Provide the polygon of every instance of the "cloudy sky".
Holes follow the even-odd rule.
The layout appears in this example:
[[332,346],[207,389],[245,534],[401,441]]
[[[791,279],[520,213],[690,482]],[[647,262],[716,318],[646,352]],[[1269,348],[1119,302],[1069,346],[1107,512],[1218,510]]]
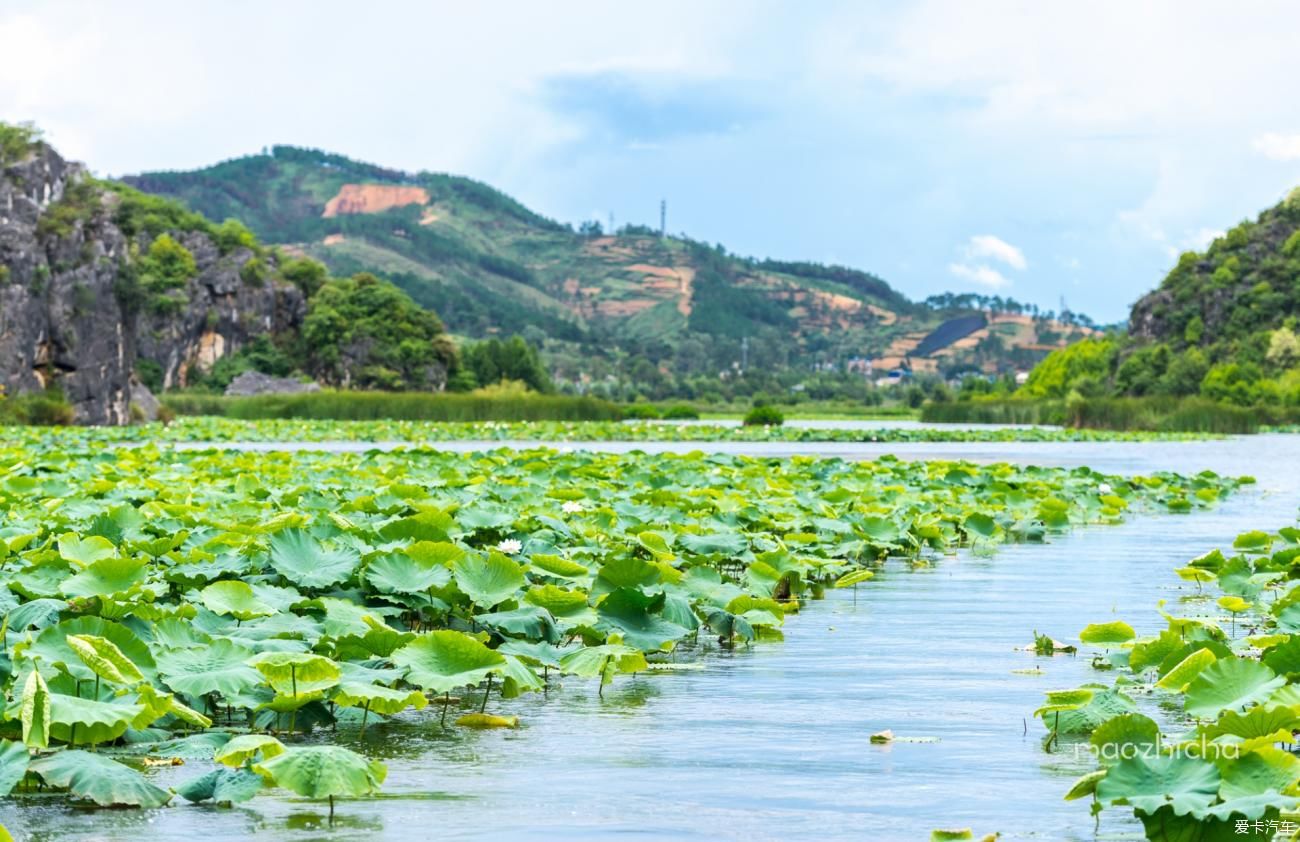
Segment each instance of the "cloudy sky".
[[0,5],[0,120],[35,120],[57,146],[103,175],[200,166],[279,143],[314,146],[391,166],[466,174],[484,180],[557,219],[657,223],[659,198],[668,199],[669,228],[747,254],[842,263],[873,271],[913,297],[946,290],[996,292],[1055,308],[1063,295],[1073,309],[1114,321],[1173,264],[1174,256],[1276,201],[1300,181],[1299,4],[1195,2],[1010,3],[986,2],[831,3],[707,2],[610,3],[321,2],[116,3],[4,0]]

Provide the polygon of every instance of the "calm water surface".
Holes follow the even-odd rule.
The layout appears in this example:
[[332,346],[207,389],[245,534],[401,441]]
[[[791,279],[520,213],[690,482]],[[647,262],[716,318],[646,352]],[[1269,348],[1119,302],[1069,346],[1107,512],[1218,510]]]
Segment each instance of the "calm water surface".
[[[1041,726],[1028,718],[1045,691],[1097,679],[1084,657],[1037,658],[1019,650],[1038,631],[1072,639],[1087,623],[1123,617],[1144,634],[1162,626],[1154,602],[1187,594],[1171,569],[1249,529],[1292,524],[1300,498],[1300,436],[1258,436],[1217,442],[853,445],[710,443],[698,449],[776,455],[808,452],[867,459],[888,452],[907,458],[933,457],[1089,466],[1113,472],[1215,471],[1257,476],[1260,485],[1204,513],[1136,517],[1122,526],[1089,528],[1042,545],[1007,546],[990,558],[962,554],[919,569],[895,562],[856,594],[840,590],[786,620],[786,642],[705,657],[702,670],[617,679],[601,700],[591,682],[569,681],[546,696],[490,703],[491,710],[520,715],[525,726],[514,732],[442,732],[428,710],[368,729],[364,739],[342,728],[338,739],[389,764],[389,776],[381,799],[341,802],[332,828],[322,806],[272,790],[233,810],[184,804],[156,811],[76,811],[57,799],[0,806],[0,823],[36,840],[226,840],[551,838],[926,839],[934,827],[972,827],[978,835],[1001,830],[1004,839],[1079,840],[1140,838],[1140,827],[1114,808],[1095,834],[1086,803],[1060,800],[1074,778],[1093,765],[1069,750],[1044,753]],[[182,767],[150,772],[164,787],[204,772],[209,765],[192,760]],[[939,741],[872,745],[868,735],[882,730]],[[693,445],[594,445],[598,449],[691,450]],[[1013,674],[1030,666],[1043,669],[1042,677]]]

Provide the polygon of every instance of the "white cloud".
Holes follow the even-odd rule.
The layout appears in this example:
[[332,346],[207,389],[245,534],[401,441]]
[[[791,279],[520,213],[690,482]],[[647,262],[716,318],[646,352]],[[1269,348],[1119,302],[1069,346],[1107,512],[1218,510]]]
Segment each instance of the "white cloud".
[[1286,135],[1274,132],[1267,132],[1255,138],[1253,145],[1256,150],[1270,159],[1280,161],[1290,161],[1300,159],[1300,134]]
[[971,237],[966,250],[967,256],[972,259],[977,260],[986,258],[1004,263],[1017,270],[1023,270],[1027,268],[1027,262],[1021,249],[993,235],[976,235]]
[[971,265],[963,263],[951,263],[948,268],[952,275],[991,289],[1000,289],[1010,286],[1012,282],[997,270],[983,265]]

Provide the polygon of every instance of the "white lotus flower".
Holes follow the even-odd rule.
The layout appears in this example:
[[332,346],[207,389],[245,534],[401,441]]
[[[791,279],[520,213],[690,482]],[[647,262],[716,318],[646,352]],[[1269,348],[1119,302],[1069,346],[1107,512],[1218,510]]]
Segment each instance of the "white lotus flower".
[[1104,495],[1108,495],[1112,493],[1113,489],[1111,485],[1103,482],[1099,484],[1098,489],[1099,494]]
[[562,505],[562,511],[567,514],[575,514],[583,511],[583,507],[581,503],[577,501],[569,500],[571,501],[565,501]]
[[496,549],[504,554],[511,555],[519,553],[522,549],[522,542],[516,539],[504,539],[497,544]]

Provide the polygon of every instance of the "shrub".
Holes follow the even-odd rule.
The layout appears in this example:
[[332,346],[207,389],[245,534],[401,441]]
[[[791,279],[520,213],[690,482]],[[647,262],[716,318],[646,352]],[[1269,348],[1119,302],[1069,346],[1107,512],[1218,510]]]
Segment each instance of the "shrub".
[[784,422],[784,415],[775,407],[770,405],[754,406],[743,418],[743,425],[748,426],[781,426]]
[[700,418],[700,413],[694,406],[686,404],[677,404],[667,408],[663,411],[662,418],[670,420],[695,420]]
[[654,405],[646,403],[633,403],[622,407],[623,417],[626,419],[638,420],[636,419],[649,420],[658,419],[662,417],[660,412]]

